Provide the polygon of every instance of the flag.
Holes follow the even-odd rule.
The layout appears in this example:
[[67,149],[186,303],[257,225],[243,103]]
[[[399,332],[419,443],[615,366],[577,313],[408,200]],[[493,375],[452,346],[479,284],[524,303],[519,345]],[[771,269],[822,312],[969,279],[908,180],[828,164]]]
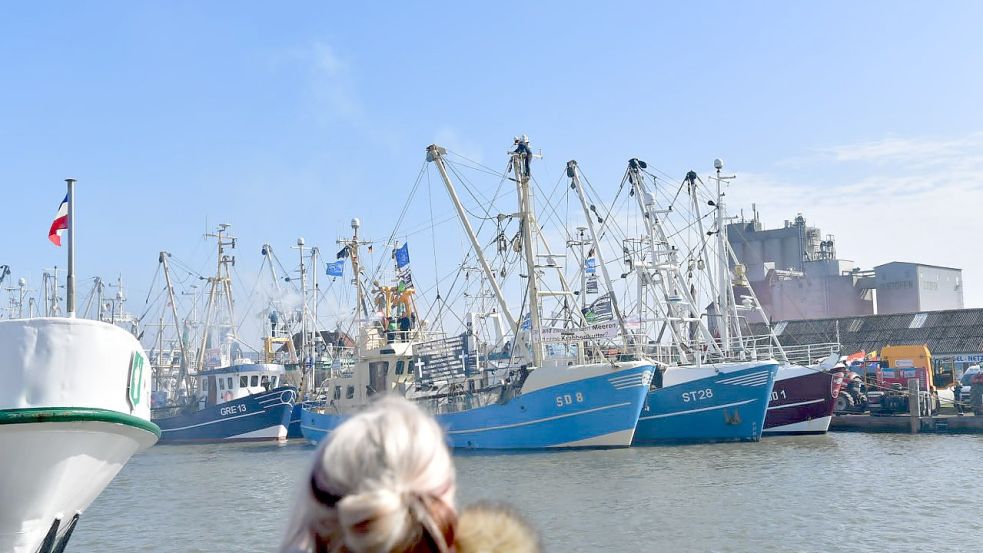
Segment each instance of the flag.
[[588,324],[593,324],[610,321],[614,319],[613,304],[613,298],[610,292],[608,292],[598,298],[587,307],[581,310]]
[[398,268],[402,268],[408,265],[410,261],[408,251],[408,243],[404,243],[404,245],[399,248],[395,250],[394,255],[396,262]]
[[343,276],[344,258],[335,262],[327,263],[326,270],[326,275],[331,276],[339,277]]
[[585,273],[590,274],[596,274],[596,259],[592,257],[585,259],[584,263]]
[[350,249],[349,246],[346,246],[340,250],[336,255],[336,259],[343,259],[349,257],[350,253]]
[[519,326],[519,330],[531,330],[531,314],[526,314],[521,320]]
[[61,235],[68,227],[68,195],[66,194],[58,209],[50,228],[48,237],[51,242],[57,246],[61,246]]

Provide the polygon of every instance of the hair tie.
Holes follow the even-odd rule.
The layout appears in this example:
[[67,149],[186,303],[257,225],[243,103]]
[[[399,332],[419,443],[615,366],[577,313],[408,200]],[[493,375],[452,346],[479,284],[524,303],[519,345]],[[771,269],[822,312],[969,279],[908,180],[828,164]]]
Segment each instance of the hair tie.
[[312,493],[315,499],[324,506],[333,508],[343,497],[333,493],[325,490],[317,483],[316,475],[312,473],[310,483]]

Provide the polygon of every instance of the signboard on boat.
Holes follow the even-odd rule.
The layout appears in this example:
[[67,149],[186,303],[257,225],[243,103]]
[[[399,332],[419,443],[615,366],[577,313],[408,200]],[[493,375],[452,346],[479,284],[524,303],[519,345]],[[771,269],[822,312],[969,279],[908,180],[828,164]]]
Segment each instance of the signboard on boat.
[[429,384],[436,382],[460,380],[477,370],[477,362],[473,353],[469,351],[466,334],[455,337],[418,343],[414,345],[414,352],[416,359],[416,367],[419,379],[422,383]]

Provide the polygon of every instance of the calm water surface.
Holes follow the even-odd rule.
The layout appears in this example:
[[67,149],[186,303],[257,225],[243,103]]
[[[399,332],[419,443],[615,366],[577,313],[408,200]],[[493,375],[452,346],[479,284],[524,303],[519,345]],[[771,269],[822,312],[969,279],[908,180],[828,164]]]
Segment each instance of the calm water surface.
[[[823,436],[768,438],[760,443],[536,453],[457,454],[460,504],[483,499],[503,500],[513,504],[540,530],[547,551],[623,551],[806,552],[983,551],[983,437],[833,434]],[[158,446],[134,458],[82,517],[68,552],[171,551],[179,552],[274,551],[315,448],[299,442],[282,445]]]

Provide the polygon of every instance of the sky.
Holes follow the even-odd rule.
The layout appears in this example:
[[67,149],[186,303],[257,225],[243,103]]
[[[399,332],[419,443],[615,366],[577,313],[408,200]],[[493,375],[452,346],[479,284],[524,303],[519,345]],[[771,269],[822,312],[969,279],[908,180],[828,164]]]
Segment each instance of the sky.
[[[708,175],[717,156],[736,177],[727,193],[733,213],[755,204],[766,226],[779,226],[798,215],[836,237],[838,255],[866,269],[888,261],[911,261],[964,268],[966,306],[983,307],[983,259],[975,253],[983,195],[983,73],[978,70],[983,51],[978,32],[983,6],[976,2],[529,2],[517,5],[452,2],[405,3],[93,2],[7,3],[0,18],[0,188],[5,208],[0,219],[0,260],[37,290],[43,269],[64,265],[64,251],[49,244],[46,234],[69,177],[76,177],[79,293],[93,276],[126,280],[130,310],[140,314],[152,289],[159,251],[165,250],[207,273],[211,247],[201,236],[218,223],[229,223],[238,237],[237,270],[253,281],[261,263],[260,245],[269,242],[285,260],[299,236],[331,253],[353,217],[361,218],[363,234],[385,242],[424,164],[425,147],[434,142],[497,170],[504,167],[512,137],[525,132],[544,156],[537,164],[544,183],[556,183],[568,159],[577,159],[594,186],[613,195],[629,158],[638,157],[678,180],[691,168]],[[464,237],[448,226],[431,252]],[[416,207],[408,216],[424,225],[431,215]]]

